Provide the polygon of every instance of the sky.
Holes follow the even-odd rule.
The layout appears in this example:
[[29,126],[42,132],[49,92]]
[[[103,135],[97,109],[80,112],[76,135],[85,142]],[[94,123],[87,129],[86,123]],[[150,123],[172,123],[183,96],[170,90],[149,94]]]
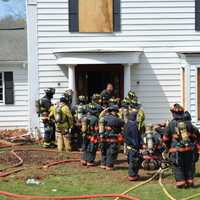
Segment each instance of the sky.
[[5,17],[11,15],[17,18],[20,18],[25,16],[26,0],[0,0],[0,19]]

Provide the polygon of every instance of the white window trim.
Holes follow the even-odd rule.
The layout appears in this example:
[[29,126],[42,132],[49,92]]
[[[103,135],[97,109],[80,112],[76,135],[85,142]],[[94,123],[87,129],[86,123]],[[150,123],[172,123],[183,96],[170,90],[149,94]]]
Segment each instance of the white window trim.
[[0,105],[5,105],[5,85],[4,76],[4,72],[2,71],[0,71],[1,74],[2,72],[2,81],[3,95],[3,100],[0,100]]
[[195,76],[196,81],[195,88],[196,86],[195,91],[196,91],[195,98],[195,102],[196,106],[195,104],[196,110],[196,114],[195,112],[196,118],[196,120],[195,121],[199,123],[200,122],[198,114],[198,108],[199,110],[198,105],[198,100],[199,102],[198,95],[198,70],[200,70],[200,66],[198,64],[196,67],[195,65],[195,70],[196,78]]

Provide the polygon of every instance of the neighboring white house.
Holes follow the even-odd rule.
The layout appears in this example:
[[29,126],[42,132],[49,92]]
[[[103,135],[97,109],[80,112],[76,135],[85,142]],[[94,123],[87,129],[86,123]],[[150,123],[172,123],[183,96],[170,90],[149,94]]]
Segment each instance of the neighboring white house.
[[26,41],[27,35],[26,31],[23,27],[19,28],[0,29],[0,130],[3,129],[28,128],[28,87],[27,51],[27,46]]
[[196,0],[196,19],[195,16],[195,0],[28,0],[27,7],[28,35],[28,57],[29,69],[28,73],[29,77],[30,100],[29,104],[30,126],[32,130],[38,125],[38,119],[35,110],[34,103],[36,99],[43,95],[43,90],[48,87],[56,87],[56,92],[55,99],[59,98],[66,88],[70,88],[77,91],[77,95],[82,93],[88,95],[98,91],[108,82],[114,82],[116,91],[122,98],[130,88],[135,91],[143,105],[147,117],[147,121],[152,122],[157,122],[170,118],[169,106],[175,102],[182,103],[192,114],[194,122],[198,122],[200,118],[200,87],[200,72],[197,67],[200,67],[200,33],[197,31],[200,26],[200,3]]

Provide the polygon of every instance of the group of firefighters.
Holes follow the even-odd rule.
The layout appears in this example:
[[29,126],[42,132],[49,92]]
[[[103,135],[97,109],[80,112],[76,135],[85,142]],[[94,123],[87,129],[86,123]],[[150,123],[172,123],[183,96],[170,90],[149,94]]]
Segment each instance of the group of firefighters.
[[185,111],[183,107],[176,103],[171,109],[173,119],[169,122],[159,124],[155,126],[149,125],[145,125],[145,115],[143,111],[136,95],[133,91],[129,91],[127,96],[122,100],[114,97],[112,84],[108,84],[105,90],[102,91],[101,94],[93,94],[89,104],[86,96],[78,96],[78,105],[72,105],[73,90],[66,90],[58,103],[52,104],[53,95],[55,94],[55,89],[51,88],[45,90],[45,96],[40,99],[36,102],[37,112],[41,119],[44,126],[44,147],[49,148],[57,147],[59,152],[66,151],[70,151],[80,149],[82,150],[81,159],[81,165],[91,167],[96,165],[95,160],[98,149],[101,154],[101,168],[107,170],[113,170],[115,164],[122,146],[124,151],[127,155],[128,163],[128,181],[135,181],[139,179],[138,173],[141,166],[145,169],[155,169],[161,167],[165,164],[170,164],[173,168],[177,188],[194,187],[195,164],[199,159],[198,149],[200,142],[200,135],[198,129],[192,124],[192,120],[189,112]]

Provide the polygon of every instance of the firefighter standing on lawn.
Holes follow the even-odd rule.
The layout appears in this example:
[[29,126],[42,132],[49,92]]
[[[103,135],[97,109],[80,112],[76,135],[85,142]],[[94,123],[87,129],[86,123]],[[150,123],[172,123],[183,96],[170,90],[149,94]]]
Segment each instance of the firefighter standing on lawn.
[[116,161],[118,153],[119,142],[122,142],[122,136],[121,134],[124,123],[118,116],[118,106],[114,105],[107,109],[107,113],[104,115],[100,117],[99,122],[100,145],[101,153],[101,168],[109,170],[112,170]]
[[77,104],[71,108],[72,113],[73,117],[73,123],[72,134],[75,140],[73,143],[73,148],[77,150],[81,148],[82,144],[81,129],[81,121],[82,117],[86,114],[87,106],[87,100],[86,96],[82,95],[81,95],[79,96],[78,97],[78,104]]
[[94,166],[95,164],[96,152],[98,148],[98,117],[96,116],[98,111],[97,107],[94,106],[96,105],[90,104],[88,105],[87,114],[82,118],[81,123],[81,131],[83,139],[82,150],[83,150],[83,154],[81,160],[81,164],[85,166]]
[[36,107],[38,115],[39,116],[41,117],[42,122],[44,126],[44,142],[43,146],[46,148],[52,148],[56,147],[55,142],[55,125],[54,121],[50,120],[48,116],[49,116],[50,109],[52,105],[51,99],[52,101],[53,96],[55,93],[55,89],[53,88],[49,88],[45,90],[45,96],[40,99],[37,101],[36,102]]
[[73,125],[73,118],[69,108],[67,105],[68,102],[67,102],[65,97],[61,97],[59,103],[58,103],[51,108],[51,111],[49,116],[50,120],[52,117],[55,121],[56,125],[56,134],[58,151],[61,152],[64,150],[68,152],[69,151],[71,151],[71,139],[70,135],[71,129]]
[[129,166],[128,169],[128,180],[131,181],[135,181],[139,179],[138,173],[140,166],[141,162],[141,158],[139,150],[142,145],[142,139],[137,126],[137,114],[136,112],[132,112],[129,116],[128,122],[125,125],[124,130],[124,134],[127,151],[128,162]]
[[198,154],[198,150],[199,132],[197,132],[195,127],[192,124],[190,120],[188,120],[184,111],[184,108],[178,104],[174,104],[174,105],[171,109],[172,114],[173,116],[173,120],[169,122],[166,133],[163,137],[165,144],[168,149],[169,153],[169,157],[172,163],[173,163],[174,175],[175,173],[176,187],[179,188],[192,187],[194,186],[195,164],[198,160],[199,155]]

